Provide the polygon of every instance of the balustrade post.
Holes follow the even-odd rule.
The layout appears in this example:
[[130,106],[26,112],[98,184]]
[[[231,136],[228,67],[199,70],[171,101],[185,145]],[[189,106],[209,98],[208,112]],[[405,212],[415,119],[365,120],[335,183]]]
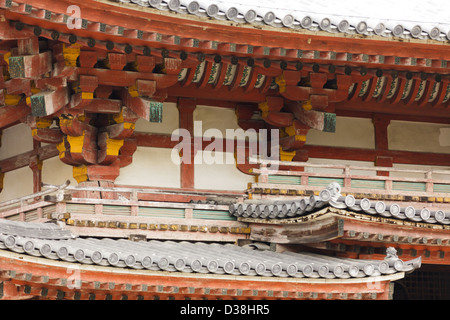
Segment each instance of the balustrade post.
[[390,177],[389,179],[386,179],[385,182],[385,190],[388,191],[392,191],[393,187],[393,181]]
[[193,217],[193,209],[191,208],[186,208],[185,211],[185,219],[192,219]]
[[344,188],[351,188],[351,181],[350,170],[349,166],[345,166],[343,174],[344,174],[344,180],[343,184]]
[[94,210],[95,214],[102,214],[103,212],[103,205],[101,204],[94,204]]
[[131,208],[131,216],[138,216],[139,214],[139,206],[137,205],[132,205]]
[[432,171],[427,171],[425,175],[426,183],[426,192],[433,192],[434,190],[434,182],[432,180]]
[[260,171],[261,171],[258,177],[258,182],[261,183],[268,183],[268,175],[267,164],[263,163],[261,164],[260,165]]

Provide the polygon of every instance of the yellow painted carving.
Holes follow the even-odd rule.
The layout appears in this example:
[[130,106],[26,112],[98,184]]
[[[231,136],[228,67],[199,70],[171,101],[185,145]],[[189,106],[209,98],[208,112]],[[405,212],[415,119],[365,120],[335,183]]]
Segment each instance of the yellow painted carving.
[[65,146],[64,139],[63,141],[57,144],[56,147],[59,152],[59,157],[60,159],[64,158],[65,152],[66,151]]
[[80,55],[80,51],[81,45],[77,44],[74,44],[70,45],[64,44],[63,47],[63,54],[65,61],[65,65],[68,66],[76,67],[77,63],[78,56]]
[[280,148],[280,161],[292,161],[293,157],[296,155],[296,151],[286,152],[288,151],[283,151],[281,147]]
[[77,182],[78,183],[89,180],[88,179],[87,172],[87,166],[83,165],[76,167],[74,165],[73,170],[73,176]]
[[84,140],[85,134],[85,132],[83,132],[83,135],[79,136],[67,136],[67,140],[70,146],[70,151],[76,153],[81,153],[83,149]]
[[262,112],[262,118],[266,118],[268,116],[269,108],[267,102],[263,102],[259,104],[258,103],[258,107]]
[[275,81],[279,87],[279,91],[280,93],[284,93],[286,90],[286,82],[283,75],[280,75],[275,78]]
[[36,127],[39,128],[46,128],[50,127],[53,122],[53,120],[52,119],[44,118],[37,118],[36,121]]
[[135,128],[135,123],[133,123],[125,122],[124,125],[124,129],[129,129],[134,130]]
[[245,228],[241,228],[241,233],[248,234],[252,233],[251,232],[251,228],[249,227],[243,227]]
[[118,156],[120,148],[123,146],[124,142],[124,140],[122,139],[120,140],[116,139],[112,139],[108,138],[106,141],[106,148],[107,146],[106,154],[109,155]]
[[94,95],[92,92],[82,92],[82,96],[81,94],[82,99],[91,100],[93,99]]
[[4,96],[4,100],[6,105],[17,105],[20,101],[22,97],[19,95],[5,94]]
[[9,57],[11,56],[11,52],[8,52],[3,55],[3,58],[8,65],[8,67],[7,68],[3,68],[3,77],[4,81],[6,81],[10,79],[9,70]]
[[11,52],[8,52],[4,54],[3,57],[4,61],[9,65],[9,57],[11,56]]
[[35,88],[36,87],[31,87],[31,91],[33,94],[37,94],[37,93],[41,92],[41,89]]
[[284,131],[290,136],[294,136],[296,133],[295,127],[292,125],[287,127],[286,127]]
[[77,118],[79,121],[84,122],[86,118],[85,114],[84,113],[79,115],[78,114]]
[[36,84],[35,81],[32,81],[31,88],[31,92],[34,94],[36,94],[42,91],[40,90],[42,89],[36,88]]
[[134,97],[138,97],[139,95],[139,93],[137,89],[136,85],[135,85],[128,87],[128,91],[131,96]]
[[116,114],[113,116],[113,120],[117,123],[121,123],[124,122],[123,114],[123,110],[120,110],[122,111],[118,114]]
[[72,125],[73,119],[67,119],[60,116],[59,118],[60,122],[60,127],[71,127]]
[[295,140],[298,141],[306,141],[306,135],[295,135]]
[[312,109],[312,105],[310,100],[305,100],[307,101],[303,101],[301,105],[302,105],[302,108],[306,111],[308,111]]

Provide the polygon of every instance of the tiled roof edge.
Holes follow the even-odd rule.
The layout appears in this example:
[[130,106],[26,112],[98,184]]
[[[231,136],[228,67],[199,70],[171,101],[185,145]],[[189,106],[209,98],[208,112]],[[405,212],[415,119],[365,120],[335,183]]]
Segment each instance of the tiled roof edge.
[[[107,238],[102,239],[92,238],[79,238],[63,240],[36,239],[31,237],[0,234],[0,250],[8,250],[18,253],[55,260],[61,260],[66,262],[123,268],[157,271],[217,274],[240,276],[254,276],[273,277],[341,279],[373,277],[394,274],[400,272],[411,272],[421,266],[421,257],[405,262],[398,258],[394,248],[389,248],[385,259],[381,261],[377,260],[363,260],[331,257],[305,252],[298,253],[290,252],[279,253],[268,250],[261,250],[256,248],[229,244],[194,242],[183,241],[181,242],[152,240],[148,241],[115,240]],[[4,223],[4,219],[0,219],[0,224]]]
[[312,195],[308,198],[304,198],[296,200],[276,201],[269,204],[266,200],[264,203],[234,203],[229,206],[229,210],[230,214],[237,217],[267,219],[278,219],[299,217],[313,213],[326,206],[331,206],[338,209],[341,209],[373,215],[377,215],[386,218],[390,218],[435,224],[450,225],[450,213],[442,210],[431,210],[425,206],[422,208],[416,208],[410,205],[406,206],[396,203],[392,203],[388,204],[383,201],[372,201],[366,198],[361,199],[357,199],[351,194],[342,197],[340,185],[336,182],[332,182],[316,196]]
[[248,5],[233,6],[225,1],[207,2],[201,1],[179,0],[109,0],[113,2],[132,3],[141,6],[154,8],[163,11],[170,11],[187,15],[191,15],[235,22],[242,24],[255,25],[265,25],[280,28],[286,28],[296,30],[324,31],[329,33],[354,34],[369,36],[379,36],[393,38],[428,40],[446,41],[450,40],[450,25],[447,31],[442,29],[443,23],[416,23],[405,21],[396,21],[367,18],[348,17],[337,15],[315,14],[292,9],[288,14],[285,10],[273,10],[269,8],[256,7],[254,8]]

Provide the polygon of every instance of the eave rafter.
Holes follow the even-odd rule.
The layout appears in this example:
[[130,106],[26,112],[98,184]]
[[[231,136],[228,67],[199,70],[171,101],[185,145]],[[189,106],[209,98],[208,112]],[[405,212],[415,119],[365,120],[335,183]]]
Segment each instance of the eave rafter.
[[[396,66],[401,70],[422,70],[427,68],[434,71],[447,70],[448,50],[441,42],[430,45],[418,43],[393,43],[379,40],[366,41],[356,37],[350,39],[353,45],[348,48],[346,39],[338,39],[316,33],[313,40],[309,34],[276,32],[270,29],[255,30],[247,28],[238,28],[199,21],[183,19],[182,16],[169,17],[148,9],[143,12],[131,10],[124,6],[117,8],[111,5],[90,1],[85,7],[80,4],[80,8],[83,14],[80,30],[68,30],[66,25],[68,20],[67,9],[69,2],[61,1],[54,5],[50,11],[45,0],[31,3],[4,1],[2,7],[9,10],[5,13],[8,19],[21,21],[27,24],[34,25],[38,24],[43,29],[48,29],[67,34],[76,33],[85,38],[91,37],[105,42],[109,40],[115,43],[144,46],[151,42],[151,48],[163,48],[196,52],[200,51],[210,53],[227,52],[232,55],[249,56],[260,58],[268,57],[280,60],[298,59],[335,61],[342,65],[371,64],[381,66]],[[220,40],[211,40],[210,33],[213,29],[222,30],[220,34],[214,37]],[[99,19],[100,10],[108,10],[110,14]],[[183,24],[183,29],[168,27],[170,21],[176,25]],[[127,13],[134,18],[130,21],[123,13]],[[279,45],[277,46],[265,46],[267,42]],[[147,21],[150,16],[152,20],[151,28]],[[121,24],[126,25],[124,20],[128,20],[125,28]],[[89,10],[82,11],[88,6]],[[417,50],[411,52],[412,47]]]
[[[17,41],[17,49],[11,50],[11,46],[1,47],[3,55],[2,68],[9,71],[10,78],[2,81],[1,100],[12,109],[24,97],[33,117],[59,117],[65,114],[78,116],[85,112],[120,113],[110,96],[117,93],[117,88],[124,88],[132,98],[118,94],[134,106],[133,112],[148,120],[152,101],[156,103],[182,97],[235,108],[240,105],[253,106],[251,113],[260,115],[237,119],[247,128],[275,127],[280,129],[282,150],[289,158],[304,146],[307,131],[311,128],[333,132],[335,127],[335,110],[353,110],[399,114],[410,114],[449,117],[450,79],[447,63],[450,59],[449,49],[443,44],[398,43],[354,38],[337,40],[319,33],[314,35],[291,33],[280,32],[221,26],[222,31],[212,40],[212,30],[220,29],[218,25],[153,14],[149,9],[144,14],[138,13],[131,19],[129,14],[137,12],[125,7],[121,8],[97,2],[89,2],[89,11],[83,4],[80,8],[84,13],[77,29],[68,29],[67,2],[61,1],[50,8],[45,0],[32,2],[0,1],[0,12],[5,18],[2,38]],[[33,128],[37,141],[59,141],[61,135],[47,128]],[[38,39],[48,39],[51,51],[40,52]],[[108,8],[112,15],[101,19],[99,13]],[[185,29],[167,28],[182,22]],[[147,20],[150,16],[153,20],[150,26]]]
[[[251,63],[263,70],[257,75],[254,70],[246,71],[252,75],[248,81],[259,85],[263,76],[276,76],[268,70],[264,70],[261,66],[268,68],[267,63],[277,62],[282,70],[299,69],[298,63],[300,58],[306,69],[326,64],[331,69],[342,68],[346,73],[353,68],[367,70],[367,66],[375,68],[378,73],[383,73],[382,69],[414,70],[417,66],[417,73],[424,68],[432,72],[448,73],[446,59],[409,58],[405,57],[372,55],[362,53],[333,51],[334,48],[327,51],[300,49],[296,48],[256,46],[252,44],[212,41],[208,39],[184,38],[178,35],[155,32],[156,27],[150,31],[146,30],[130,29],[97,21],[91,18],[91,12],[83,19],[79,30],[68,30],[66,25],[68,17],[63,9],[67,8],[60,5],[50,11],[42,4],[36,3],[32,5],[24,3],[4,2],[5,14],[12,19],[19,20],[17,28],[42,36],[68,42],[76,41],[87,46],[125,53],[148,54],[165,57],[177,55],[183,59],[188,57],[187,52],[202,52],[213,55],[212,60],[228,60],[238,57],[251,57]],[[214,69],[214,62],[209,58],[202,64],[206,64],[206,75],[201,80],[195,79],[199,88],[204,88],[212,78],[207,76],[208,72]],[[203,66],[196,64],[183,72],[189,74],[183,86],[190,84],[197,72]],[[238,75],[245,74],[245,69],[250,66],[247,60],[247,66],[241,67],[241,63],[237,63]],[[199,26],[191,22],[191,28],[197,30]],[[238,80],[233,82],[232,88],[236,88],[237,82],[242,83]],[[97,4],[92,13],[96,11],[101,4]],[[351,40],[355,43],[361,41],[357,39]],[[305,35],[295,35],[300,38]],[[327,38],[327,42],[334,42]],[[201,33],[204,37],[208,34]],[[246,90],[251,90],[251,85]],[[218,86],[222,85],[219,81]]]

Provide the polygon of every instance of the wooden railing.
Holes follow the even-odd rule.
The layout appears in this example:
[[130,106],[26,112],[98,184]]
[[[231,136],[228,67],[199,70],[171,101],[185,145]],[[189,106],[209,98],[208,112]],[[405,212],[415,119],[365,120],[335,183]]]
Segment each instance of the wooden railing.
[[[117,213],[124,208],[123,215],[139,215],[144,208],[163,208],[179,212],[178,217],[185,216],[189,218],[193,216],[199,216],[201,211],[211,211],[210,218],[207,214],[204,219],[215,218],[228,220],[232,218],[227,214],[220,218],[220,215],[212,213],[215,211],[220,212],[228,212],[228,205],[226,200],[233,201],[246,196],[241,192],[211,191],[158,188],[112,187],[90,187],[70,186],[68,181],[63,186],[43,184],[43,190],[32,194],[0,203],[0,217],[6,217],[45,207],[50,205],[56,206],[55,213],[64,213],[67,206],[74,208],[78,205],[92,208],[88,212],[103,214],[102,206],[118,207]],[[108,197],[98,198],[82,197],[88,193],[100,193]],[[184,215],[181,211],[186,212]]]
[[[43,191],[8,201],[0,203],[0,218],[31,222],[40,222],[55,219],[66,223],[67,227],[73,229],[76,234],[88,236],[107,236],[120,237],[137,234],[162,238],[183,240],[187,239],[227,241],[234,241],[240,238],[246,238],[249,231],[246,224],[236,221],[235,217],[229,214],[229,206],[226,200],[234,201],[245,196],[243,193],[210,191],[122,187],[103,188],[99,187],[59,186],[45,185]],[[79,196],[88,192],[99,192],[103,195],[109,195],[108,199],[83,198]],[[152,196],[169,197],[163,201],[151,200]]]
[[[387,193],[400,192],[406,195],[435,195],[450,196],[450,170],[433,170],[401,169],[389,167],[368,167],[348,165],[315,164],[304,162],[291,162],[256,159],[251,160],[259,164],[259,169],[253,169],[253,173],[258,174],[257,183],[252,184],[252,188],[269,188],[308,189],[312,190],[321,189],[333,181],[339,183],[343,191],[350,192],[366,192]],[[373,175],[368,175],[358,174],[357,171],[373,172]],[[414,174],[420,176],[416,178],[407,177],[408,174]],[[389,173],[389,175],[377,175],[378,172]],[[323,172],[324,169],[336,172]],[[442,177],[436,178],[437,174]]]

